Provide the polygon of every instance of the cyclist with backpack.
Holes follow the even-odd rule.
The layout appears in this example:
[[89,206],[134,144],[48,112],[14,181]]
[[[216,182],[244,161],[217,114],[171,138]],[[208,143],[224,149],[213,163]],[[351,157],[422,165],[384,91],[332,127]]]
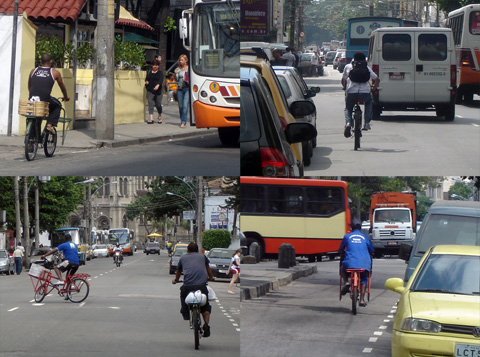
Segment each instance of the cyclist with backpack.
[[[344,131],[344,136],[348,138],[351,136],[351,127],[353,122],[352,117],[353,108],[355,104],[354,100],[359,99],[363,100],[365,107],[365,123],[362,130],[371,130],[370,123],[372,116],[372,101],[371,90],[376,90],[380,81],[379,77],[367,65],[365,56],[361,51],[354,54],[352,62],[346,65],[343,74],[341,81],[343,89],[346,91],[346,96],[345,101],[346,105],[345,110],[345,119],[346,123]],[[369,80],[372,80],[373,84],[371,88]]]

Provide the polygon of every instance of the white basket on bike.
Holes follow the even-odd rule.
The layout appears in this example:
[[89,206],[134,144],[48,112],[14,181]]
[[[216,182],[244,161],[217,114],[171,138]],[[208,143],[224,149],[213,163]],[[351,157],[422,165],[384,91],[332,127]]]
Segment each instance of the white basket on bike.
[[47,271],[49,269],[47,269],[42,266],[38,264],[33,263],[30,268],[28,274],[29,275],[38,278],[40,278],[41,274],[43,271]]
[[185,299],[185,302],[188,304],[198,304],[201,306],[202,306],[206,305],[207,301],[207,296],[204,294],[199,290],[198,290],[194,292],[190,292]]

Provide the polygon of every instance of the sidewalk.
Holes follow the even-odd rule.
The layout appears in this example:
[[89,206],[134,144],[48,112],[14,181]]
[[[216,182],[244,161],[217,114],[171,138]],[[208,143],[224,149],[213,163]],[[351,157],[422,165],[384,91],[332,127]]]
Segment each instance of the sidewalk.
[[277,290],[280,286],[284,286],[299,278],[308,276],[317,273],[317,265],[314,263],[297,263],[297,265],[288,269],[279,269],[277,260],[270,262],[261,262],[257,264],[241,264],[241,280],[240,285],[241,289],[240,298],[241,301],[260,297],[265,295],[272,290]]
[[[152,142],[164,141],[195,136],[200,136],[217,134],[217,129],[198,129],[187,122],[187,128],[180,128],[180,119],[177,102],[167,104],[163,104],[162,124],[155,123],[150,125],[145,122],[149,117],[147,110],[144,123],[120,124],[114,126],[114,140],[95,140],[95,129],[82,129],[66,131],[65,144],[61,146],[61,135],[58,136],[57,146],[65,148],[90,149],[105,147],[109,147],[113,148]],[[24,147],[24,135],[19,136],[0,136],[0,146],[5,146]],[[60,135],[63,123],[60,122],[57,129]],[[156,110],[154,110],[154,119],[157,118]]]

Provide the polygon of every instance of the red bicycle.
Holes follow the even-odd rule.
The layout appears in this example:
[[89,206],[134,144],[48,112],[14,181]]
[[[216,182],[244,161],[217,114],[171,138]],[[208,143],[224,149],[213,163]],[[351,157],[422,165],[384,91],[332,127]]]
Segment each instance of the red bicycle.
[[50,271],[38,264],[32,264],[29,274],[34,288],[34,298],[37,303],[42,302],[45,297],[55,289],[61,297],[66,296],[71,302],[78,303],[82,302],[88,297],[89,291],[89,284],[87,278],[91,276],[88,274],[79,274],[67,275],[63,285],[59,285],[53,284],[51,280],[52,278],[56,279],[51,273]]
[[[346,271],[350,276],[350,297],[352,301],[352,312],[355,316],[357,312],[357,303],[358,305],[360,300],[361,278],[361,273],[365,271],[365,269],[346,269]],[[371,271],[369,271],[368,278],[367,291],[366,289],[367,297],[367,301],[369,301],[370,297],[371,272]],[[340,288],[339,301],[342,297],[342,278],[340,275]]]

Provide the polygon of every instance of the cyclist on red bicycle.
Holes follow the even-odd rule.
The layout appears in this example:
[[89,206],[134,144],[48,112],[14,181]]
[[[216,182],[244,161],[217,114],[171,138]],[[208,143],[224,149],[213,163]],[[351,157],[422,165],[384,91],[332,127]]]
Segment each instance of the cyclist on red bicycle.
[[67,271],[67,275],[73,275],[77,271],[80,263],[78,256],[78,248],[76,244],[72,242],[72,238],[70,234],[65,234],[65,242],[61,244],[56,248],[41,256],[41,259],[45,259],[45,257],[55,253],[58,251],[62,251],[66,260],[53,267],[56,273],[59,281],[52,284],[55,285],[63,285],[64,283],[61,273]]
[[[362,130],[371,130],[370,123],[372,119],[372,99],[371,90],[375,91],[380,81],[379,77],[367,66],[365,56],[361,51],[354,54],[353,61],[345,66],[341,81],[343,89],[346,91],[346,96],[345,101],[346,105],[345,110],[345,119],[346,123],[344,131],[344,137],[351,137],[352,115],[353,108],[355,104],[354,99],[361,99],[365,105],[365,123]],[[372,80],[373,84],[371,88],[369,81]]]
[[49,102],[49,116],[47,120],[47,124],[46,129],[53,133],[55,132],[52,127],[56,127],[58,123],[62,106],[60,102],[55,98],[51,96],[51,92],[56,80],[63,94],[64,101],[70,101],[60,72],[52,68],[53,66],[53,59],[47,54],[43,54],[41,58],[42,65],[34,69],[30,72],[28,83],[29,95],[29,100],[35,100],[37,96],[37,101],[42,101]]
[[371,268],[371,254],[373,253],[374,249],[368,236],[361,232],[361,222],[357,219],[353,219],[351,224],[352,232],[346,234],[343,239],[340,246],[339,251],[341,253],[345,252],[345,256],[341,264],[341,268],[340,270],[344,283],[342,290],[342,295],[345,295],[349,291],[350,287],[348,280],[348,276],[347,269],[366,269],[360,275],[361,280],[360,301],[360,306],[366,306],[365,299],[366,284],[368,283],[368,275]]

